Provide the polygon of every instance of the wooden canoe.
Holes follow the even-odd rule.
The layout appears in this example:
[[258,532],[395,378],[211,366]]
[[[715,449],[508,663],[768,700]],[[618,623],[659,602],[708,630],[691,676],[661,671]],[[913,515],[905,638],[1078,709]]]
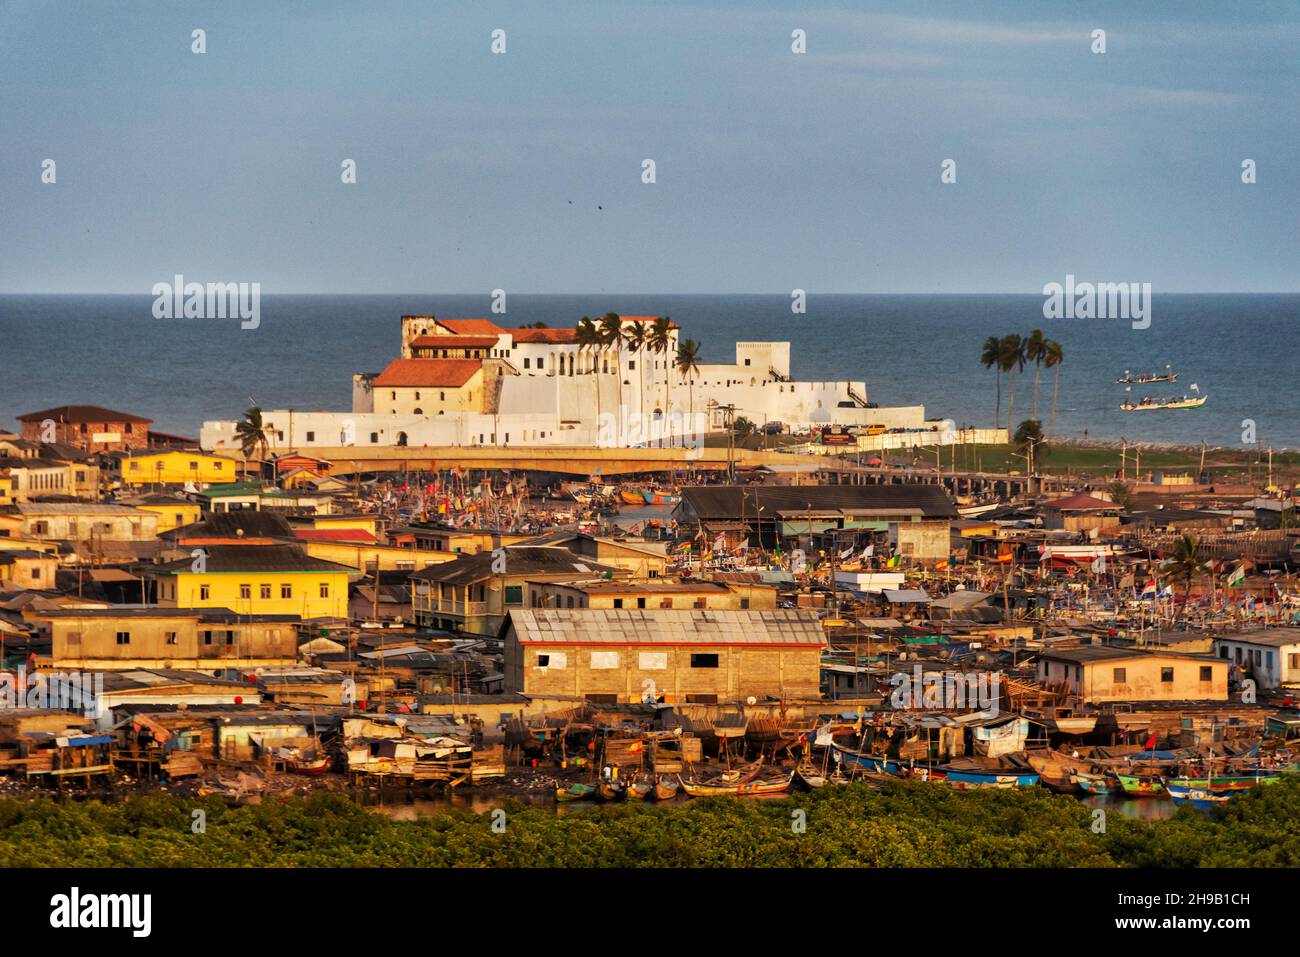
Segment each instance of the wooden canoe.
[[592,785],[579,782],[575,782],[563,788],[556,787],[555,792],[556,800],[560,802],[566,802],[591,799],[595,796],[596,788]]
[[655,786],[647,781],[633,781],[626,788],[626,796],[629,800],[634,799],[648,799],[654,792]]
[[314,759],[299,759],[287,760],[284,765],[287,772],[313,776],[322,775],[329,771],[333,761],[329,755]]
[[597,787],[597,793],[600,799],[604,801],[616,801],[623,797],[626,789],[620,784],[605,781],[601,781]]
[[811,789],[817,789],[826,785],[826,778],[816,768],[809,766],[800,766],[796,771],[797,776],[803,785]]
[[654,788],[654,795],[657,800],[671,800],[678,796],[680,788],[679,782],[661,778],[656,781]]

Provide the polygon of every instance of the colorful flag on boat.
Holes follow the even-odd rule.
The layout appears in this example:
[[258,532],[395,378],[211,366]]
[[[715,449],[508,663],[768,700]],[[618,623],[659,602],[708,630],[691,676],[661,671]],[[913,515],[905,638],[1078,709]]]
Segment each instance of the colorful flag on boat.
[[936,562],[935,569],[938,570],[945,570],[949,568],[950,563],[948,559],[943,559]]
[[1144,587],[1139,596],[1144,599],[1156,599],[1158,591],[1158,586],[1155,579],[1151,579]]
[[1244,562],[1232,570],[1226,578],[1226,587],[1234,587],[1243,581],[1246,575]]

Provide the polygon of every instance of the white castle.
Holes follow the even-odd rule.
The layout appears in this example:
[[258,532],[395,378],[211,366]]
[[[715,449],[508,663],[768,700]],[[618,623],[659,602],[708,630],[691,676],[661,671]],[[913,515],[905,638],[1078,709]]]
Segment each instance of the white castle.
[[[578,328],[505,328],[488,319],[403,315],[401,355],[380,372],[354,374],[350,412],[263,411],[263,422],[282,449],[303,449],[348,446],[462,446],[499,445],[618,446],[663,445],[725,427],[728,415],[746,418],[760,427],[776,421],[795,429],[833,425],[925,429],[924,406],[870,408],[864,381],[792,381],[789,342],[737,342],[734,364],[703,364],[686,371],[676,363],[680,343],[677,323],[654,316],[625,316],[591,320],[596,329],[621,328],[617,341],[598,342]],[[200,443],[207,451],[237,448],[236,421],[210,421],[203,424]]]

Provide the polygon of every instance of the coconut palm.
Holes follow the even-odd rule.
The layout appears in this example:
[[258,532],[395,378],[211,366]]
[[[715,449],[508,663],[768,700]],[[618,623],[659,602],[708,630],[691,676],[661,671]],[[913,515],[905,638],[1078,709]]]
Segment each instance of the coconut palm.
[[645,398],[644,393],[644,353],[649,345],[650,327],[639,319],[630,324],[623,334],[627,347],[632,354],[637,357],[639,372],[639,411],[644,415]]
[[[652,352],[658,356],[667,354],[670,350],[672,341],[671,330],[671,320],[667,316],[655,318],[649,334],[649,345]],[[663,413],[667,414],[671,396],[671,379],[670,370],[666,370],[665,380],[667,391]]]
[[1009,388],[1010,392],[1009,407],[1007,422],[1009,427],[1010,422],[1014,420],[1014,413],[1016,394],[1016,373],[1024,368],[1026,360],[1025,355],[1025,341],[1017,334],[1011,334],[1004,337],[1000,342],[1000,363],[1003,369],[1010,374],[1010,381]]
[[698,342],[689,338],[679,342],[677,354],[674,365],[676,370],[687,380],[690,387],[690,413],[691,417],[690,428],[694,429],[693,412],[693,380],[699,369],[699,354],[700,346]]
[[1038,420],[1038,409],[1039,387],[1042,363],[1045,357],[1045,350],[1047,341],[1040,329],[1034,329],[1024,341],[1024,351],[1026,360],[1035,364],[1035,375],[1032,394],[1032,405],[1031,418]]
[[1165,566],[1166,573],[1175,580],[1185,581],[1182,606],[1185,617],[1187,603],[1190,597],[1190,590],[1195,576],[1205,563],[1205,558],[1195,535],[1185,534],[1177,542],[1173,554]]
[[986,368],[991,368],[995,370],[996,392],[995,417],[994,428],[1000,427],[1001,422],[1000,408],[1001,392],[1001,347],[1000,340],[995,336],[989,336],[985,341],[981,349],[980,362]]
[[1049,420],[1048,435],[1054,434],[1054,423],[1057,406],[1057,399],[1059,390],[1060,367],[1063,360],[1063,351],[1061,345],[1056,340],[1049,340],[1045,343],[1043,363],[1046,367],[1055,371],[1051,409]]
[[268,450],[269,444],[268,431],[264,423],[261,408],[254,404],[245,411],[243,419],[238,422],[235,429],[235,436],[239,440],[242,453],[247,456],[254,452],[259,453],[259,458],[264,458]]

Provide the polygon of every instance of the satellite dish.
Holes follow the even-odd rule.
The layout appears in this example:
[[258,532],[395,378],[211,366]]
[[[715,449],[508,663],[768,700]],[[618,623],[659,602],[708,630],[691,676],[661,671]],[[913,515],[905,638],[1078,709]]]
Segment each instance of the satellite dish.
[[755,705],[757,702],[757,698],[751,695],[746,699],[746,703],[751,706]]

